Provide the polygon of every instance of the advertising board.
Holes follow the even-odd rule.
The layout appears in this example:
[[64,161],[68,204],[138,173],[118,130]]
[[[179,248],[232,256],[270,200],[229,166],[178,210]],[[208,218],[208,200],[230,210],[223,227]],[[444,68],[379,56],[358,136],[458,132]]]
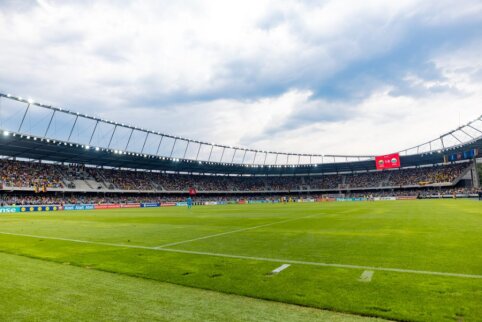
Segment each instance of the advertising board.
[[376,169],[379,170],[395,168],[400,168],[400,165],[401,166],[399,153],[392,153],[394,154],[390,154],[381,156],[377,156],[375,159],[376,165]]

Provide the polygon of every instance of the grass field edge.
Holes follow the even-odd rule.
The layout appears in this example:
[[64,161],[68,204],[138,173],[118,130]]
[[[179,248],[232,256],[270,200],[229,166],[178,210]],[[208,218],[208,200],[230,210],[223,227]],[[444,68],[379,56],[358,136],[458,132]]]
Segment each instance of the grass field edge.
[[141,275],[125,273],[111,270],[93,267],[87,267],[75,262],[70,262],[66,264],[63,262],[55,260],[27,254],[17,253],[0,250],[0,253],[10,255],[27,258],[40,261],[62,265],[68,265],[84,269],[93,270],[101,272],[145,280],[177,286],[185,288],[208,291],[232,296],[248,298],[274,303],[290,305],[302,308],[306,308],[329,312],[355,316],[358,317],[379,319],[381,321],[406,322],[410,322],[410,320],[397,319],[397,318],[378,315],[366,314],[361,312],[357,312],[338,310],[331,307],[313,306],[300,304],[287,301],[277,301],[272,299],[259,296],[252,296],[245,294],[241,294],[233,292],[227,292],[209,288],[199,287],[192,287],[194,286],[180,283],[175,283],[151,278]]

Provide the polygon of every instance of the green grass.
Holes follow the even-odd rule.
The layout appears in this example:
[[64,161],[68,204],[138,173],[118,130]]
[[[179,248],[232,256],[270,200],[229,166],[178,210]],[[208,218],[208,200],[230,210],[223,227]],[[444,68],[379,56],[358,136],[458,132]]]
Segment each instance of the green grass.
[[0,261],[2,265],[2,272],[0,276],[0,320],[5,321],[21,320],[26,321],[196,321],[226,321],[226,316],[232,316],[241,321],[278,321],[281,315],[287,321],[306,321],[365,322],[378,320],[309,308],[196,289],[123,275],[104,272],[0,253]]
[[[101,211],[16,215],[0,215],[0,232],[6,232],[95,242],[90,244],[71,241],[0,234],[0,252],[22,255],[148,279],[153,283],[166,282],[198,288],[349,313],[401,320],[432,321],[480,321],[482,302],[482,279],[376,270],[370,283],[357,281],[365,268],[348,268],[311,265],[303,262],[342,264],[475,275],[482,276],[482,203],[472,200],[425,200],[420,201],[254,205],[196,207],[191,210],[182,208],[106,210]],[[151,249],[153,247],[256,226],[261,227],[194,241],[168,247],[171,251]],[[268,274],[287,260],[292,265],[277,275]],[[180,251],[205,252],[238,256],[240,258],[176,252]],[[143,246],[147,248],[131,248],[97,243],[107,243]],[[230,317],[240,318],[234,309]],[[137,294],[136,299],[141,301],[143,294]],[[7,270],[1,266],[0,274]],[[185,315],[192,309],[188,305]],[[10,307],[16,304],[0,304]]]

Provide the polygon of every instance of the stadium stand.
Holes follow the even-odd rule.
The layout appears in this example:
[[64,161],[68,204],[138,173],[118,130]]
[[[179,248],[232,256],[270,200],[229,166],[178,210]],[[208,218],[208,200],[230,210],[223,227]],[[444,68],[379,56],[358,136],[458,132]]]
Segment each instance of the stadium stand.
[[[347,192],[343,193],[331,193],[326,194],[316,193],[312,193],[304,195],[298,195],[278,193],[250,194],[225,194],[203,195],[196,196],[195,201],[198,205],[206,202],[223,202],[256,201],[261,200],[269,202],[277,202],[290,199],[294,202],[307,199],[324,200],[339,198],[363,198],[367,199],[374,198],[405,197],[411,197],[420,199],[431,198],[477,197],[478,189],[470,188],[438,188],[434,189],[418,189],[398,190],[376,191],[352,193]],[[76,204],[120,204],[181,202],[185,201],[185,196],[179,194],[175,195],[143,194],[108,193],[104,194],[78,193],[54,194],[24,194],[16,192],[0,194],[0,206],[25,205],[53,205]]]
[[4,187],[32,188],[36,186],[45,186],[51,188],[63,188],[64,186],[61,175],[58,171],[58,167],[52,164],[25,162],[19,162],[6,160],[2,160],[0,164],[0,174]]
[[[476,160],[482,150],[482,116],[456,129],[427,142],[396,153],[399,168],[380,170],[380,158],[389,156],[303,154],[267,151],[222,145],[183,138],[102,119],[0,93],[0,100],[5,108],[22,116],[16,122],[5,122],[1,130],[0,143],[0,176],[3,192],[1,201],[5,204],[33,204],[121,202],[179,201],[186,197],[190,189],[197,190],[196,200],[213,200],[268,198],[333,198],[349,196],[380,197],[400,196],[421,197],[472,194],[480,184],[476,169]],[[45,125],[32,110],[30,105],[51,116]],[[41,130],[24,127],[25,118],[38,125]],[[60,116],[69,117],[73,122],[69,125],[62,123]],[[97,138],[101,132],[108,140]],[[62,128],[58,133],[49,129]],[[84,123],[92,126],[83,127]]]
[[337,190],[347,190],[355,188],[370,189],[384,187],[401,187],[426,186],[436,184],[453,185],[455,180],[463,174],[470,164],[466,162],[448,165],[374,172],[302,176],[282,176],[274,177],[268,176],[258,177],[194,175],[184,174],[167,174],[149,171],[139,171],[94,168],[83,165],[61,165],[46,163],[2,160],[0,164],[0,172],[4,188],[31,188],[38,184],[44,185],[49,188],[56,188],[60,190],[66,190],[78,188],[88,191],[104,190],[141,191],[186,191],[192,186],[199,192],[217,191],[230,192],[290,191]]

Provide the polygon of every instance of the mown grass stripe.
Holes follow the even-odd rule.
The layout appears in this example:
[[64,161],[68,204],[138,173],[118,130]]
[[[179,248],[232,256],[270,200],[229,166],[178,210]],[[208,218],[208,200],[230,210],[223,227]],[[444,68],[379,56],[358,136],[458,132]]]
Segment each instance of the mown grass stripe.
[[295,221],[312,217],[314,216],[312,215],[309,216],[299,217],[265,224],[251,227],[243,228],[225,232],[214,234],[186,240],[177,242],[170,243],[155,247],[158,248],[162,248],[175,246],[196,241],[208,239],[221,236],[252,230],[271,226]]
[[329,263],[295,260],[270,258],[238,255],[218,253],[167,248],[162,248],[138,245],[133,245],[91,241],[65,238],[23,234],[4,232],[0,232],[0,234],[7,235],[32,238],[63,241],[87,244],[127,248],[144,249],[149,250],[176,253],[198,255],[217,257],[250,260],[270,262],[281,263],[328,267],[382,271],[388,272],[405,273],[425,275],[468,278],[482,279],[482,275],[457,273],[431,271],[407,269],[379,267],[359,265],[345,264]]

